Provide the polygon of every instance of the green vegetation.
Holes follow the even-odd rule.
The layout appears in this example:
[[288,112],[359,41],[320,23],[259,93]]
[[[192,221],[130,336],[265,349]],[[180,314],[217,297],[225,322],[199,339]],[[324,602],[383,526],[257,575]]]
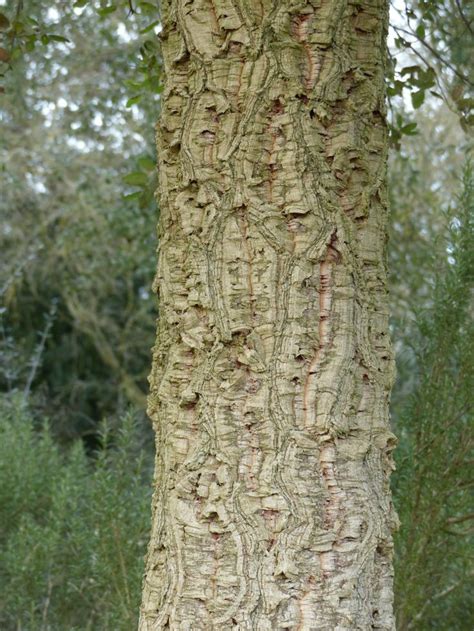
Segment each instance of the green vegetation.
[[474,620],[474,609],[470,591],[470,579],[473,575],[472,560],[473,531],[470,527],[474,516],[472,512],[472,394],[474,390],[474,323],[472,316],[474,281],[474,181],[471,167],[467,166],[464,173],[463,190],[457,202],[446,215],[447,224],[444,237],[432,252],[430,258],[434,280],[430,304],[419,311],[411,343],[411,355],[406,359],[415,381],[394,419],[400,442],[396,455],[398,469],[393,481],[396,503],[402,526],[397,536],[396,591],[399,629],[454,631],[466,629],[466,620]]
[[[152,29],[156,26],[153,3],[132,2],[138,14],[130,13],[128,0],[112,3],[33,0],[0,4],[0,72],[2,76],[0,154],[0,425],[0,629],[7,631],[121,631],[135,628],[145,547],[148,540],[152,434],[143,415],[157,307],[150,291],[155,265],[157,212],[152,193],[156,180],[153,129],[159,110],[159,55]],[[393,426],[399,438],[393,487],[402,526],[396,538],[396,597],[399,631],[461,631],[474,627],[474,610],[468,589],[472,571],[472,477],[469,472],[472,426],[473,357],[474,191],[472,168],[462,166],[471,152],[468,128],[472,120],[472,2],[413,1],[406,23],[397,22],[392,88],[392,140],[401,148],[392,155],[390,168],[392,220],[389,256],[392,302],[392,332],[397,354],[398,376],[392,403]],[[416,111],[407,112],[400,95],[411,91]],[[14,11],[22,4],[23,13],[16,33]],[[99,423],[109,418],[108,430]]]
[[78,441],[64,453],[55,442],[47,423],[39,428],[22,400],[1,400],[0,408],[0,628],[5,631],[71,631],[75,630],[128,631],[135,628],[139,605],[143,559],[148,541],[151,462],[141,449],[141,431],[132,415],[126,415],[113,439],[104,425],[101,432],[102,445],[91,460],[85,454],[82,444]]
[[[80,440],[64,451],[53,438],[50,425],[42,423],[29,410],[22,395],[3,396],[0,407],[0,628],[8,630],[134,629],[138,608],[144,553],[148,535],[151,468],[151,452],[146,447],[144,426],[128,414],[108,429],[102,425],[98,450],[88,458]],[[420,309],[415,278],[412,299],[394,294],[394,313],[401,304],[419,312],[414,317],[395,319],[395,337],[399,342],[399,379],[394,397],[393,422],[400,441],[396,454],[397,470],[393,480],[395,499],[402,526],[396,538],[396,595],[399,630],[464,631],[467,619],[474,617],[469,590],[472,545],[469,456],[473,444],[470,437],[474,383],[472,302],[474,282],[474,180],[471,167],[465,169],[462,193],[444,216],[445,231],[436,244],[418,242],[418,254],[431,289]]]
[[[140,24],[125,11],[99,17],[87,7],[74,9],[73,3],[34,1],[23,6],[23,22],[30,18],[44,25],[44,30],[65,34],[69,43],[50,41],[46,47],[39,42],[16,61],[4,77],[5,91],[0,100],[2,131],[0,135],[0,214],[3,222],[0,232],[0,392],[23,391],[32,375],[28,399],[33,410],[52,419],[53,432],[65,443],[80,436],[93,442],[97,424],[104,416],[117,418],[130,403],[143,410],[157,311],[151,288],[155,265],[157,208],[152,195],[156,179],[153,127],[158,110],[157,95],[149,93],[131,107],[126,106],[142,66],[137,59],[137,43],[150,36],[139,34]],[[126,181],[131,172],[140,174],[141,191]],[[47,340],[41,353],[37,354],[38,343],[47,328]]]

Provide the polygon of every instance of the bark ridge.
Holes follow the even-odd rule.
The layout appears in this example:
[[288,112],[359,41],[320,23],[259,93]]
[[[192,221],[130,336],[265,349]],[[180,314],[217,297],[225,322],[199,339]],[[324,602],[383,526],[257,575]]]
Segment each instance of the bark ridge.
[[152,532],[145,575],[140,631],[221,629],[318,631],[393,630],[392,597],[392,530],[396,522],[388,485],[394,439],[388,427],[388,401],[394,372],[388,329],[385,250],[387,213],[386,174],[387,143],[383,79],[388,6],[386,0],[257,0],[164,0],[162,42],[166,78],[161,117],[157,130],[160,186],[159,260],[155,286],[160,302],[160,319],[150,381],[149,413],[156,431],[157,447]]

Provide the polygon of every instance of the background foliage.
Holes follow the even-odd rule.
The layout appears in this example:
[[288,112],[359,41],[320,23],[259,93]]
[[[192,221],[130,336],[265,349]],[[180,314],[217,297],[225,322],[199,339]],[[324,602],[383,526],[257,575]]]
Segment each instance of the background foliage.
[[[4,391],[22,390],[30,378],[29,393],[33,407],[54,419],[54,432],[63,440],[94,434],[97,422],[105,415],[115,415],[130,403],[143,409],[150,348],[153,342],[155,307],[149,290],[155,264],[155,229],[157,214],[152,195],[155,177],[152,121],[156,114],[156,96],[151,93],[127,109],[131,84],[140,80],[139,25],[124,12],[97,16],[94,11],[57,1],[46,3],[36,0],[28,5],[28,18],[44,25],[43,30],[63,33],[69,42],[50,41],[46,47],[39,40],[31,51],[17,59],[5,77],[5,90],[1,105],[3,132],[0,138],[1,188],[0,212],[4,221],[0,241],[1,256],[0,289],[3,306],[0,351],[4,357],[0,386]],[[47,341],[39,356],[36,351],[39,340],[47,329]],[[139,182],[138,199],[133,195]]]
[[104,426],[101,431],[101,449],[95,453],[92,461],[86,456],[81,443],[77,442],[65,454],[60,450],[47,423],[39,428],[21,398],[1,402],[0,411],[0,624],[1,629],[73,631],[78,630],[129,631],[135,627],[140,598],[143,558],[148,540],[150,495],[148,482],[151,472],[151,461],[139,448],[141,441],[139,428],[131,415],[126,416],[113,438]]
[[434,629],[460,631],[469,627],[474,617],[470,587],[473,574],[472,499],[472,393],[474,389],[474,323],[472,316],[474,277],[474,179],[470,163],[465,167],[461,193],[444,214],[444,232],[424,256],[433,273],[424,280],[430,289],[426,299],[416,306],[417,315],[408,331],[399,330],[401,351],[399,355],[400,376],[393,405],[394,426],[400,441],[396,457],[398,469],[393,479],[394,495],[402,526],[396,538],[396,598],[398,629]]
[[[0,188],[0,259],[0,628],[9,630],[129,629],[135,626],[147,529],[153,439],[143,413],[157,305],[149,292],[155,268],[155,227],[158,213],[152,197],[156,179],[153,134],[160,94],[159,11],[156,2],[39,0],[0,2],[0,90]],[[396,539],[396,604],[399,629],[453,631],[474,627],[474,615],[468,589],[472,573],[472,482],[469,478],[473,377],[473,181],[471,156],[473,4],[464,0],[396,1],[392,13],[390,92],[392,151],[390,170],[392,216],[389,255],[392,303],[392,333],[397,353],[398,377],[392,400],[392,422],[399,439],[394,494],[402,525]]]

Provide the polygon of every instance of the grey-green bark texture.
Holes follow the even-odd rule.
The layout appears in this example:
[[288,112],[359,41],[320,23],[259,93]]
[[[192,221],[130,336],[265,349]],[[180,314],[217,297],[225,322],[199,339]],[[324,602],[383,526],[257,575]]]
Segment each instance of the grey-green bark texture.
[[394,370],[388,331],[385,252],[387,211],[385,174],[387,146],[383,82],[388,7],[386,0],[257,0],[164,0],[162,42],[166,79],[158,134],[160,219],[157,288],[160,304],[160,318],[150,383],[149,412],[156,431],[157,448],[153,521],[144,585],[139,631],[232,629],[266,631],[278,629],[334,631],[395,629],[392,608],[392,530],[395,524],[388,483],[394,439],[388,428],[388,399]]

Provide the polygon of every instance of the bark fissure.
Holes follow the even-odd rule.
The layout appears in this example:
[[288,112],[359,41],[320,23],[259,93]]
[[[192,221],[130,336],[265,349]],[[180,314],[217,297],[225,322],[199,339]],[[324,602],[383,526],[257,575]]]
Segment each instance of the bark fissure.
[[293,0],[289,3],[239,0],[164,0],[162,41],[166,80],[157,138],[160,176],[160,252],[155,286],[160,298],[160,317],[150,382],[149,413],[156,430],[157,451],[151,537],[143,590],[140,631],[229,629],[268,631],[276,629],[339,631],[375,629],[393,631],[392,597],[391,531],[396,522],[387,485],[394,441],[388,426],[388,398],[394,369],[388,334],[385,257],[386,207],[386,137],[383,80],[387,9],[386,0]]

